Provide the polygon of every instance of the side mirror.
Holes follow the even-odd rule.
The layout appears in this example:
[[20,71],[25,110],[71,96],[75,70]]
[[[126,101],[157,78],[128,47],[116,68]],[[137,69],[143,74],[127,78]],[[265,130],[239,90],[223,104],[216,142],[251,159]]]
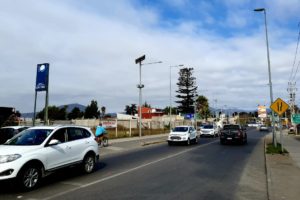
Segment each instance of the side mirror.
[[56,139],[52,139],[49,143],[49,147],[50,146],[56,145],[60,143],[60,141]]

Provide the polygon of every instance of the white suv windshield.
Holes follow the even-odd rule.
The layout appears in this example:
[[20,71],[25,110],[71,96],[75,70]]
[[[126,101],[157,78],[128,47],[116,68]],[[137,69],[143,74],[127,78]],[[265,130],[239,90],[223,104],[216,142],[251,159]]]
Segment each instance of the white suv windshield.
[[213,129],[213,125],[206,125],[202,128],[205,129]]
[[173,130],[173,132],[184,132],[188,131],[188,127],[175,127]]
[[15,136],[10,140],[9,140],[4,144],[7,145],[39,145],[43,143],[44,141],[49,135],[53,130],[49,129],[28,129]]

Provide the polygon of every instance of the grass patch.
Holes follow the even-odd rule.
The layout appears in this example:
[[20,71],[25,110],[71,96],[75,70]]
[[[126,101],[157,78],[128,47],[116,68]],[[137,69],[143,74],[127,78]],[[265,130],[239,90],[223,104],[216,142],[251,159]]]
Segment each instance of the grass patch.
[[267,146],[266,153],[269,154],[281,154],[288,153],[288,152],[287,150],[283,148],[283,150],[282,152],[281,145],[280,143],[277,143],[277,147],[275,149],[275,146],[271,143],[269,144],[267,144]]

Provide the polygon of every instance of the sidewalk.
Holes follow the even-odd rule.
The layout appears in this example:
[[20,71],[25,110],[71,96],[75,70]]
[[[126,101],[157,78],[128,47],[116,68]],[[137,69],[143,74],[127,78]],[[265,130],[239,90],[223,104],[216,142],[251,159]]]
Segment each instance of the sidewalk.
[[[273,154],[266,154],[266,168],[267,174],[268,194],[270,200],[296,200],[300,199],[300,136],[288,135],[287,132],[283,132],[283,147],[290,153],[283,155],[277,154],[271,155]],[[265,137],[265,144],[272,143],[272,135],[270,134]],[[278,142],[279,140],[279,134],[278,136]]]

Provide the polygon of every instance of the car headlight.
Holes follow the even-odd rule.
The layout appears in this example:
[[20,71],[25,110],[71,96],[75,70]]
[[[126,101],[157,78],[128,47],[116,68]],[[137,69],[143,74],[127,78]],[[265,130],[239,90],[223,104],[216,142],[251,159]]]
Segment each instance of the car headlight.
[[16,160],[22,156],[19,154],[12,154],[10,155],[0,155],[0,163],[4,163],[11,162],[15,160]]

